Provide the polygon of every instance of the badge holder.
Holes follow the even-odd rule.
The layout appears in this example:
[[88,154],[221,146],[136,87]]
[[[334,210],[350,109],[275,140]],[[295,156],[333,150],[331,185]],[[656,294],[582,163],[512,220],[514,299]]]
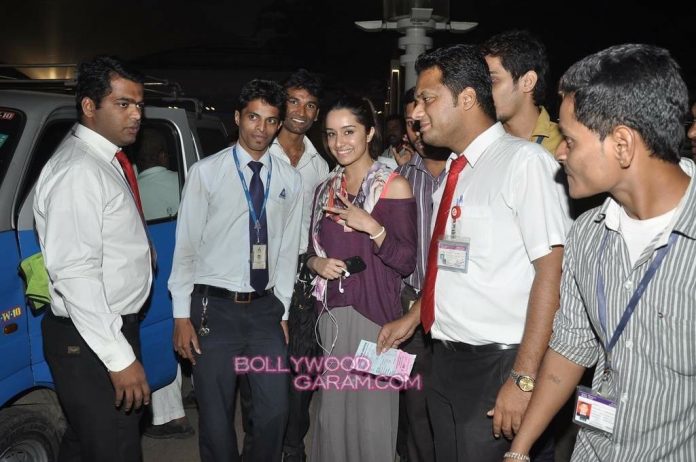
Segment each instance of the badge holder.
[[440,269],[464,273],[468,272],[470,242],[470,238],[456,238],[457,219],[461,216],[461,209],[459,205],[455,205],[451,210],[452,223],[451,228],[450,235],[439,239],[437,251],[437,265]]

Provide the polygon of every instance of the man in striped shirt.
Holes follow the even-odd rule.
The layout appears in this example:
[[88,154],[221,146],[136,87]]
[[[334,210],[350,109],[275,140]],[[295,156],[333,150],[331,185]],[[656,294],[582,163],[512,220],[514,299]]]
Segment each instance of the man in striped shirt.
[[560,125],[564,140],[556,153],[568,175],[571,197],[578,198],[604,192],[611,194],[602,207],[586,212],[575,223],[566,242],[560,309],[554,323],[554,333],[537,379],[537,387],[506,461],[525,460],[531,446],[558,409],[573,392],[585,369],[597,364],[592,390],[578,390],[578,402],[592,401],[592,417],[604,407],[604,419],[593,426],[591,416],[580,431],[573,456],[573,461],[695,461],[696,453],[696,265],[696,187],[691,179],[696,172],[693,161],[679,159],[679,149],[684,137],[683,123],[688,109],[688,92],[677,65],[666,50],[650,45],[616,45],[585,58],[568,69],[559,83],[563,100],[560,111]]

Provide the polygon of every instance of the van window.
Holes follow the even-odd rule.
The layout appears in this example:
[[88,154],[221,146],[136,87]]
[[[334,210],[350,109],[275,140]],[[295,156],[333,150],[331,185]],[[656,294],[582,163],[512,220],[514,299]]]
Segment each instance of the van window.
[[22,133],[25,122],[25,115],[19,111],[0,107],[0,185],[9,166],[9,165]]
[[230,145],[224,133],[219,129],[208,128],[197,126],[197,132],[200,140],[203,153],[202,157],[206,157],[216,153]]
[[18,204],[23,204],[40,174],[44,166],[53,154],[60,143],[68,134],[75,123],[73,119],[63,119],[49,122],[44,128],[40,135],[37,143],[30,160],[29,168],[23,179]]
[[181,148],[177,132],[171,124],[164,121],[152,119],[145,119],[143,123],[135,143],[125,149],[138,172],[137,179],[146,222],[172,220],[178,212],[183,174],[181,164]]

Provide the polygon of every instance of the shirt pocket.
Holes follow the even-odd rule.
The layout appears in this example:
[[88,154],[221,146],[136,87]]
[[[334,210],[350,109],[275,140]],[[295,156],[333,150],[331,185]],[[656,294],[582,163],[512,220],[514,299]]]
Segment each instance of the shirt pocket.
[[270,194],[267,200],[266,208],[268,232],[269,237],[278,238],[282,237],[286,227],[292,200],[289,193],[282,197],[281,197],[276,194]]
[[667,312],[663,313],[658,311],[656,315],[659,328],[661,351],[660,360],[667,369],[681,376],[696,377],[696,318],[693,314],[673,313]]
[[461,216],[457,221],[457,237],[461,239],[467,237],[470,241],[470,257],[472,258],[489,256],[492,248],[492,235],[493,231],[492,220],[492,211],[490,207],[478,206],[463,206],[461,212]]

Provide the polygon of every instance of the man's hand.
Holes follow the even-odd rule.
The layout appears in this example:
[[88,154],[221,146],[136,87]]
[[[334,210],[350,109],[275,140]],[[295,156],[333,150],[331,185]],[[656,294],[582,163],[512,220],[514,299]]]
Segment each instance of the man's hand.
[[289,340],[288,321],[286,320],[282,320],[280,323],[284,334],[286,345],[289,344]]
[[493,417],[493,433],[496,438],[499,438],[501,433],[508,439],[512,440],[515,434],[519,431],[522,420],[532,395],[532,392],[523,392],[513,383],[511,379],[507,379],[499,391],[496,401],[495,408],[486,413],[489,417]]
[[174,332],[173,337],[173,342],[175,350],[181,357],[190,360],[193,365],[196,364],[194,352],[200,355],[201,351],[195,330],[189,318],[175,318]]
[[[392,156],[395,160],[398,166],[401,166],[409,162],[414,154],[414,150],[407,139],[401,146],[401,148],[398,152],[394,147],[390,146],[389,149]],[[406,138],[406,136],[403,137]]]
[[380,354],[390,348],[396,348],[402,343],[411,338],[420,322],[420,302],[416,302],[408,313],[396,320],[386,324],[381,328],[377,338],[377,353]]
[[123,370],[117,372],[109,371],[110,377],[115,390],[115,407],[119,409],[123,403],[123,411],[128,412],[132,409],[139,409],[143,404],[147,406],[150,402],[150,390],[143,367],[139,361],[136,360]]

